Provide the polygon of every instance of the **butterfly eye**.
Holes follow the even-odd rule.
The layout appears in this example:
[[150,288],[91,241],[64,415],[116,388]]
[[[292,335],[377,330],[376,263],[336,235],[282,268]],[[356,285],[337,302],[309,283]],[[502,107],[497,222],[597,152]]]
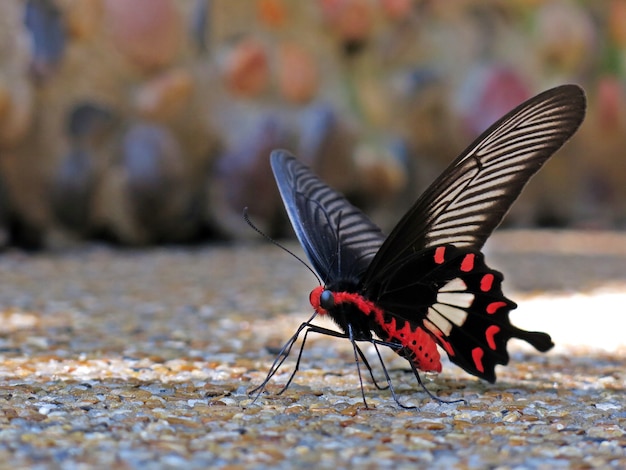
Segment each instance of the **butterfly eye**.
[[320,305],[324,310],[328,310],[334,308],[335,304],[333,293],[329,290],[325,290],[321,293],[320,298]]

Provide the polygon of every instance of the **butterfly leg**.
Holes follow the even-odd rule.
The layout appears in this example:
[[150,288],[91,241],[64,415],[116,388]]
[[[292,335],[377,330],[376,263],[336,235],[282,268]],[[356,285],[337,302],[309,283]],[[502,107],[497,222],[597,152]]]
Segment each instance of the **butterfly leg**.
[[[348,324],[348,334],[342,333],[317,326],[318,325],[309,325],[305,333],[296,364],[296,366],[286,385],[277,393],[280,394],[287,389],[298,370],[306,339],[309,332],[313,332],[335,337],[349,339],[352,345],[353,345],[354,357],[357,368],[363,401],[366,408],[369,408],[365,397],[364,388],[360,366],[360,362],[362,361],[369,373],[375,386],[380,390],[390,388],[380,386],[374,377],[372,368],[364,354],[357,344],[358,340],[354,337],[351,326]],[[372,342],[369,339],[363,341]]]
[[[380,345],[389,347],[397,353],[403,347],[395,343],[374,339],[370,341],[374,346],[376,351],[391,392],[394,399],[399,406],[406,409],[414,409],[418,408],[404,405],[398,401],[385,365],[381,355],[377,346]],[[431,398],[439,403],[446,404],[452,404],[461,402],[466,403],[465,399],[451,400],[445,400],[435,395],[427,389],[421,378],[421,377],[417,368],[413,362],[409,360],[409,362],[411,369],[419,384],[422,388]]]
[[[396,352],[401,348],[398,344],[374,339],[371,341],[375,348],[391,393],[398,406],[405,409],[416,409],[419,407],[413,406],[408,406],[401,403],[398,398],[392,385],[391,380],[381,354],[378,348],[378,344],[392,348]],[[447,404],[451,404],[463,402],[465,403],[465,399],[451,400],[445,400],[438,397],[428,390],[423,382],[415,364],[411,361],[408,361],[415,376],[419,384],[426,393],[434,400],[440,403]]]
[[349,338],[346,334],[311,324],[311,321],[317,316],[316,312],[311,318],[301,324],[295,332],[280,350],[269,371],[266,377],[262,383],[248,393],[251,395],[256,393],[253,403],[257,400],[273,376],[275,375],[289,355],[294,345],[302,331],[306,329],[299,351],[295,367],[286,384],[277,394],[280,395],[289,387],[299,369],[299,367],[307,337],[309,332],[319,333],[324,335],[341,338]]
[[[385,390],[389,389],[389,385],[385,386],[381,386],[378,382],[374,376],[373,370],[366,357],[362,351],[355,342],[354,346],[361,359],[361,360],[367,369],[369,373],[373,383],[378,390]],[[366,341],[370,342],[369,340]]]
[[290,385],[296,374],[299,369],[299,367],[307,337],[310,332],[316,333],[339,338],[348,338],[353,346],[362,392],[365,405],[367,407],[364,395],[362,379],[359,364],[359,357],[362,359],[371,376],[374,383],[378,389],[384,389],[375,380],[372,369],[364,354],[356,343],[351,331],[347,334],[324,328],[316,325],[308,324],[303,339],[296,362],[296,365],[289,379],[285,385],[278,393],[278,395],[282,394]]
[[381,354],[378,348],[378,344],[392,347],[390,346],[394,343],[383,342],[385,341],[372,340],[372,344],[373,344],[379,359],[388,387],[394,400],[398,406],[404,409],[418,409],[418,406],[411,406],[405,405],[399,401],[392,384],[392,382],[387,369],[384,362]]
[[413,362],[409,360],[409,363],[413,372],[413,373],[422,389],[434,400],[441,404],[468,403],[464,399],[450,400],[445,400],[435,395],[427,389],[421,379],[419,372],[417,368]]
[[[281,389],[276,395],[281,395],[290,385],[299,369],[300,363],[303,353],[307,337],[310,332],[316,332],[325,334],[329,334],[318,330],[325,330],[324,328],[320,328],[315,325],[308,324],[301,344],[296,362],[294,369],[285,385]],[[326,330],[331,332],[333,330]]]
[[[361,374],[360,365],[361,360],[367,369],[374,384],[379,390],[390,389],[395,402],[402,408],[407,409],[414,409],[418,407],[404,405],[400,402],[393,388],[391,380],[380,353],[377,346],[380,344],[394,349],[398,349],[398,345],[394,343],[373,339],[355,339],[350,328],[349,334],[343,333],[318,326],[310,323],[317,314],[314,314],[310,319],[300,325],[296,331],[283,346],[272,364],[266,377],[261,384],[250,391],[250,395],[256,394],[252,403],[256,402],[269,382],[282,366],[289,355],[293,347],[304,329],[305,333],[298,354],[295,367],[287,382],[276,395],[282,394],[291,384],[299,368],[304,349],[308,335],[311,332],[339,338],[349,339],[353,347],[364,405],[368,408],[364,393],[364,387]],[[375,348],[385,376],[387,386],[381,386],[374,377],[373,370],[365,355],[358,345],[357,341],[366,341],[373,344]],[[438,401],[444,401],[435,397],[426,390],[428,394]],[[424,387],[418,375],[417,377],[420,384]]]
[[364,387],[362,377],[358,351],[361,352],[357,345],[353,333],[352,326],[349,322],[348,327],[348,337],[353,347],[354,357],[355,363],[356,363],[359,380],[362,397],[365,408],[369,409],[365,396]]
[[[253,403],[257,400],[271,379],[280,368],[289,355],[293,346],[301,333],[306,328],[312,326],[310,322],[318,315],[314,313],[309,320],[301,324],[294,334],[284,345],[279,352],[270,369],[266,377],[261,384],[250,391],[249,395],[256,394]],[[285,390],[281,390],[281,392]]]

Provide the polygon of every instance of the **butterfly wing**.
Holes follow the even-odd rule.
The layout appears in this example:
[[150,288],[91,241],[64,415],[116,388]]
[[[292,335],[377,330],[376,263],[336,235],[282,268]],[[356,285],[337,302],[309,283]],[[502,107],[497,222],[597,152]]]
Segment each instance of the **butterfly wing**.
[[456,247],[448,244],[425,249],[407,258],[368,293],[377,306],[382,309],[399,334],[387,328],[386,340],[393,340],[401,343],[411,352],[410,357],[420,357],[420,345],[403,339],[410,339],[411,335],[403,336],[402,332],[407,323],[428,332],[447,353],[451,361],[470,373],[491,382],[495,381],[495,365],[508,363],[509,357],[505,346],[509,339],[515,337],[525,340],[541,351],[546,351],[554,345],[546,333],[524,331],[512,325],[509,319],[509,312],[516,307],[515,303],[504,296],[501,289],[502,275],[485,264],[481,253],[476,250]]
[[400,260],[422,249],[447,243],[480,249],[507,212],[531,177],[536,173],[552,154],[570,138],[582,122],[585,112],[585,96],[581,88],[575,85],[564,85],[544,92],[523,103],[494,124],[472,144],[437,178],[399,222],[377,254],[368,271],[367,278],[384,276],[388,267]]
[[517,306],[501,293],[502,275],[486,266],[479,250],[527,183],[551,155],[570,138],[583,120],[585,109],[585,97],[581,89],[573,85],[565,85],[540,94],[519,106],[493,125],[444,171],[401,220],[381,247],[362,278],[361,292],[384,309],[390,320],[426,330],[446,351],[451,360],[472,374],[490,381],[495,381],[495,365],[508,363],[506,344],[511,337],[522,338],[542,352],[552,348],[551,338],[543,333],[523,331],[510,324],[508,312]]
[[285,207],[294,230],[307,256],[326,285],[344,279],[360,279],[384,241],[386,237],[369,218],[345,199],[340,193],[327,186],[307,167],[284,150],[274,150],[270,157],[272,169]]

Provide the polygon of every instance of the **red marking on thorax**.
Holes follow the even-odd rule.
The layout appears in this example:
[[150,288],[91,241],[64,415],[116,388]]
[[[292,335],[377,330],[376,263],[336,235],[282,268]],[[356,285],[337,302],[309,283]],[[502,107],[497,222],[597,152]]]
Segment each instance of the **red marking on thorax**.
[[496,350],[495,338],[494,337],[496,334],[500,332],[500,328],[496,325],[491,325],[486,329],[485,334],[488,345],[492,350]]
[[434,260],[436,264],[443,264],[445,260],[445,253],[446,247],[444,246],[440,246],[435,249],[435,253]]
[[488,273],[483,276],[480,283],[480,287],[481,291],[486,292],[490,291],[491,290],[494,279],[494,275],[490,273]]
[[369,316],[373,311],[376,316],[377,321],[379,314],[382,321],[382,312],[373,302],[369,301],[362,296],[356,293],[342,292],[335,292],[333,293],[335,304],[351,303],[357,307],[364,314]]
[[493,314],[496,313],[499,309],[506,306],[506,302],[500,301],[490,303],[486,308],[486,312],[489,314]]
[[474,266],[475,254],[473,253],[468,253],[464,258],[459,269],[464,272],[469,272],[473,270]]
[[478,347],[476,347],[471,351],[473,361],[476,368],[480,373],[484,373],[484,367],[482,361],[483,355],[484,357],[484,352],[482,348]]
[[[411,324],[407,321],[402,328],[398,330],[396,319],[391,316],[391,321],[385,323],[384,312],[373,302],[356,293],[344,292],[333,292],[334,304],[350,303],[365,315],[372,316],[374,320],[388,336],[382,340],[395,340],[415,354],[413,361],[420,370],[440,372],[442,368],[436,344],[430,335],[419,327],[412,329]],[[329,313],[319,306],[319,299],[324,287],[318,287],[311,292],[311,304],[321,314]]]

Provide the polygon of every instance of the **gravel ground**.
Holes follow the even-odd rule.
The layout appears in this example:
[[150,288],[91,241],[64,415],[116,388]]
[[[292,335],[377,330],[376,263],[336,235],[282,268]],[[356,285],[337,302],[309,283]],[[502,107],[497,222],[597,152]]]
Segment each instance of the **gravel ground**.
[[[626,468],[626,339],[623,335],[626,298],[626,234],[502,232],[488,246],[488,262],[506,273],[505,290],[520,305],[511,318],[520,326],[550,332],[558,346],[548,354],[539,354],[522,344],[511,342],[512,364],[498,369],[499,380],[494,386],[480,381],[445,361],[442,374],[424,377],[428,389],[445,399],[463,399],[467,402],[441,405],[426,396],[406,369],[406,363],[391,353],[384,355],[401,402],[419,406],[419,412],[398,409],[388,391],[379,391],[366,380],[365,392],[370,409],[364,409],[350,345],[346,340],[311,335],[296,380],[283,395],[275,396],[295,364],[291,358],[254,404],[245,392],[262,381],[277,350],[311,312],[306,300],[315,280],[300,264],[268,244],[122,251],[97,246],[59,253],[33,255],[11,252],[0,255],[0,468],[265,468],[562,468]],[[381,374],[372,351],[364,348],[379,378]]]

